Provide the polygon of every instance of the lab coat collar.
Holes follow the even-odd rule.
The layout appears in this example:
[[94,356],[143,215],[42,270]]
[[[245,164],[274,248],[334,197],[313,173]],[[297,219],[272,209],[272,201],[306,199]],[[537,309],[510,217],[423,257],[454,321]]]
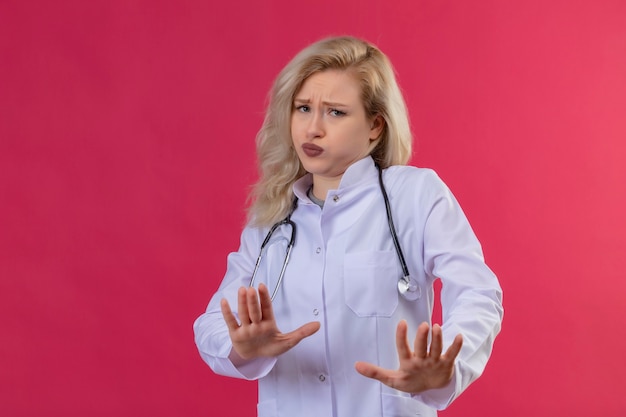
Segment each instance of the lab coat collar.
[[[342,177],[337,191],[347,190],[360,185],[363,183],[370,183],[376,180],[377,170],[374,161],[371,156],[368,156],[352,164],[344,173]],[[313,183],[312,174],[308,173],[297,180],[294,184],[293,188],[295,196],[302,201],[311,202],[307,194],[307,192]]]

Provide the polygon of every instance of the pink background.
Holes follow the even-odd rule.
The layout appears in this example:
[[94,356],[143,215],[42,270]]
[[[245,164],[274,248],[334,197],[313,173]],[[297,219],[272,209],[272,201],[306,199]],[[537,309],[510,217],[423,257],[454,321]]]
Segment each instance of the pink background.
[[500,277],[505,293],[505,325],[484,376],[441,416],[619,416],[626,412],[624,384],[626,341],[626,215],[626,1],[591,0],[463,1],[440,0],[295,2],[289,1],[2,1],[0,9],[0,408],[5,416],[255,416],[256,384],[215,376],[201,361],[193,345],[192,321],[202,312],[224,273],[226,254],[237,247],[248,186],[255,180],[254,137],[262,119],[266,94],[276,73],[300,48],[330,34],[353,34],[376,42],[393,60],[408,103],[417,144],[413,164],[435,168],[456,194],[482,242],[489,263]]

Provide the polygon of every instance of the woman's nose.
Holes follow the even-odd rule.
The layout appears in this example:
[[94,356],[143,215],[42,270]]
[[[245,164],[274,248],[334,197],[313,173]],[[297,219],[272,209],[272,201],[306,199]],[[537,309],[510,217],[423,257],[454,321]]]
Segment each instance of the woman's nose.
[[307,128],[307,137],[310,139],[324,136],[323,118],[320,112],[312,112],[309,121]]

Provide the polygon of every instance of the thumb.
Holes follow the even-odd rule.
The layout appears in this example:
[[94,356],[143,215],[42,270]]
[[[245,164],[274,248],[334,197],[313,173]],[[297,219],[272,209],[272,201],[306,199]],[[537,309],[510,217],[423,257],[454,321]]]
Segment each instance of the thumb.
[[355,368],[357,372],[366,377],[378,380],[382,382],[388,375],[388,371],[383,368],[367,362],[359,361],[355,363]]
[[280,343],[276,346],[278,350],[273,354],[276,355],[281,354],[289,350],[294,347],[303,339],[313,334],[319,330],[320,326],[320,322],[310,322],[306,324],[291,332],[280,335]]
[[286,335],[287,338],[291,339],[294,345],[298,343],[303,339],[310,336],[315,333],[320,329],[320,322],[309,322],[287,334]]

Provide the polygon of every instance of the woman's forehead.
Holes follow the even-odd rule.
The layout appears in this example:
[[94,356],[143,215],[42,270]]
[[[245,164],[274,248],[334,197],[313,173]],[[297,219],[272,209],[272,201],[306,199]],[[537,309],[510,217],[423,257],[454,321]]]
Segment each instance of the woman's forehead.
[[359,82],[350,71],[340,70],[325,70],[327,71],[317,72],[305,79],[300,88],[294,96],[294,99],[301,101],[321,100],[333,102],[336,101],[360,101],[361,97],[361,87]]

